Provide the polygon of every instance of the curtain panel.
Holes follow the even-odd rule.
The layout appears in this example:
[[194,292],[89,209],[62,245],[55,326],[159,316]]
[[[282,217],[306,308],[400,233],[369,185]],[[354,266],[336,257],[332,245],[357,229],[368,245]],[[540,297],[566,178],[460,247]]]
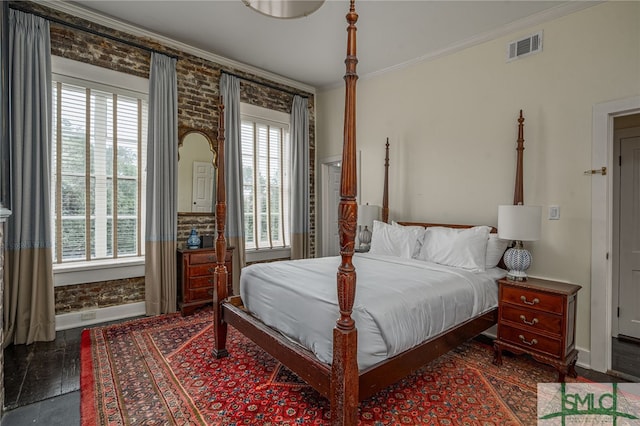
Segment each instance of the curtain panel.
[[309,124],[308,99],[295,94],[293,99],[290,122],[292,178],[291,186],[292,190],[291,197],[291,259],[301,259],[309,257],[310,252],[309,241],[310,216],[309,207]]
[[225,143],[225,169],[227,214],[225,231],[228,245],[235,247],[233,255],[233,291],[235,295],[239,295],[239,279],[241,268],[245,267],[245,245],[243,203],[243,187],[241,141],[240,87],[239,79],[223,73],[220,80],[220,91],[224,105]]
[[147,315],[155,315],[177,311],[176,259],[177,209],[177,163],[178,131],[177,86],[176,59],[152,52],[149,82],[149,105],[147,163],[145,259],[145,298]]
[[51,63],[49,25],[48,20],[10,9],[9,20],[9,78],[10,92],[9,107],[10,137],[9,142],[10,160],[9,207],[13,212],[7,223],[4,302],[4,344],[28,344],[38,341],[50,341],[55,339],[55,309],[52,264],[52,244],[50,195],[51,175]]

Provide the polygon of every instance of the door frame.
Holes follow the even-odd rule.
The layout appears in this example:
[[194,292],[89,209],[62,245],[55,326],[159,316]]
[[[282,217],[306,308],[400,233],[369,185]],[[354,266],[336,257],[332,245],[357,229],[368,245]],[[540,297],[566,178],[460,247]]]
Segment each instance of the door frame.
[[[320,185],[320,191],[321,195],[320,199],[321,205],[319,210],[320,214],[320,217],[318,222],[320,226],[321,244],[320,250],[317,250],[323,257],[327,255],[326,246],[329,239],[329,228],[325,222],[327,217],[328,200],[329,194],[329,189],[325,183],[329,172],[329,168],[337,163],[342,162],[342,155],[337,155],[333,156],[327,157],[320,161],[320,178],[318,181]],[[360,203],[360,190],[361,186],[360,167],[361,151],[356,151],[357,197],[357,202]]]
[[[591,268],[590,350],[589,359],[582,361],[592,369],[603,373],[611,369],[613,280],[613,264],[612,260],[614,232],[613,225],[613,185],[614,181],[612,173],[608,173],[604,176],[593,174],[591,185],[591,231],[592,235]],[[614,132],[613,119],[617,117],[640,113],[640,95],[628,98],[596,104],[593,108],[592,133],[592,167],[595,171],[606,165],[608,171],[613,171],[614,159]]]

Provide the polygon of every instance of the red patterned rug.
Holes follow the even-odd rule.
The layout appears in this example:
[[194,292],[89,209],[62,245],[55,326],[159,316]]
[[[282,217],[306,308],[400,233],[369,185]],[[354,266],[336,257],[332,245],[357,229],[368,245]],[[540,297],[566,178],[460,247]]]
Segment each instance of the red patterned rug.
[[[210,355],[213,344],[212,318],[210,309],[187,317],[167,315],[85,330],[82,336],[81,365],[81,417],[83,426],[136,424],[153,425],[278,425],[327,424],[329,419],[328,401],[233,328],[229,330],[228,343],[229,357],[217,360]],[[499,368],[491,363],[493,352],[491,347],[477,342],[469,342],[435,360],[411,376],[380,392],[360,405],[360,425],[401,425],[448,424],[483,425],[536,424],[536,383],[556,381],[555,370],[524,357],[503,356],[503,365]]]

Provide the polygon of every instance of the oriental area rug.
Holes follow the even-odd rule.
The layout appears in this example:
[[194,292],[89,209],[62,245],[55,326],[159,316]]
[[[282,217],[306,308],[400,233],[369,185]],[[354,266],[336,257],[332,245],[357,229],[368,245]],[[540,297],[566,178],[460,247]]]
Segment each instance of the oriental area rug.
[[[231,356],[221,359],[212,358],[213,335],[211,310],[204,310],[187,317],[174,314],[142,319],[83,331],[81,351],[81,417],[83,426],[104,425],[328,425],[330,417],[328,401],[233,328],[229,328],[227,347]],[[503,365],[498,368],[492,364],[493,350],[489,345],[471,341],[440,357],[410,376],[382,391],[360,404],[359,425],[423,425],[430,424],[501,425],[536,424],[536,383],[557,381],[554,369],[522,357],[503,356]]]

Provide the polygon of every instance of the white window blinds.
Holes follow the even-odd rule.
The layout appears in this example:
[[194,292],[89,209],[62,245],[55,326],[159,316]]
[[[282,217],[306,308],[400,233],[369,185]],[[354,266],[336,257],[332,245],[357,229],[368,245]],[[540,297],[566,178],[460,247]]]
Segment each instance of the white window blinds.
[[244,116],[241,125],[245,233],[245,249],[268,249],[290,247],[289,227],[290,195],[290,150],[288,125],[254,117]]
[[53,220],[55,233],[54,262],[59,263],[70,261],[101,259],[143,255],[142,226],[144,215],[145,166],[146,158],[147,104],[146,95],[76,79],[53,75],[52,161],[53,184],[52,191]]

